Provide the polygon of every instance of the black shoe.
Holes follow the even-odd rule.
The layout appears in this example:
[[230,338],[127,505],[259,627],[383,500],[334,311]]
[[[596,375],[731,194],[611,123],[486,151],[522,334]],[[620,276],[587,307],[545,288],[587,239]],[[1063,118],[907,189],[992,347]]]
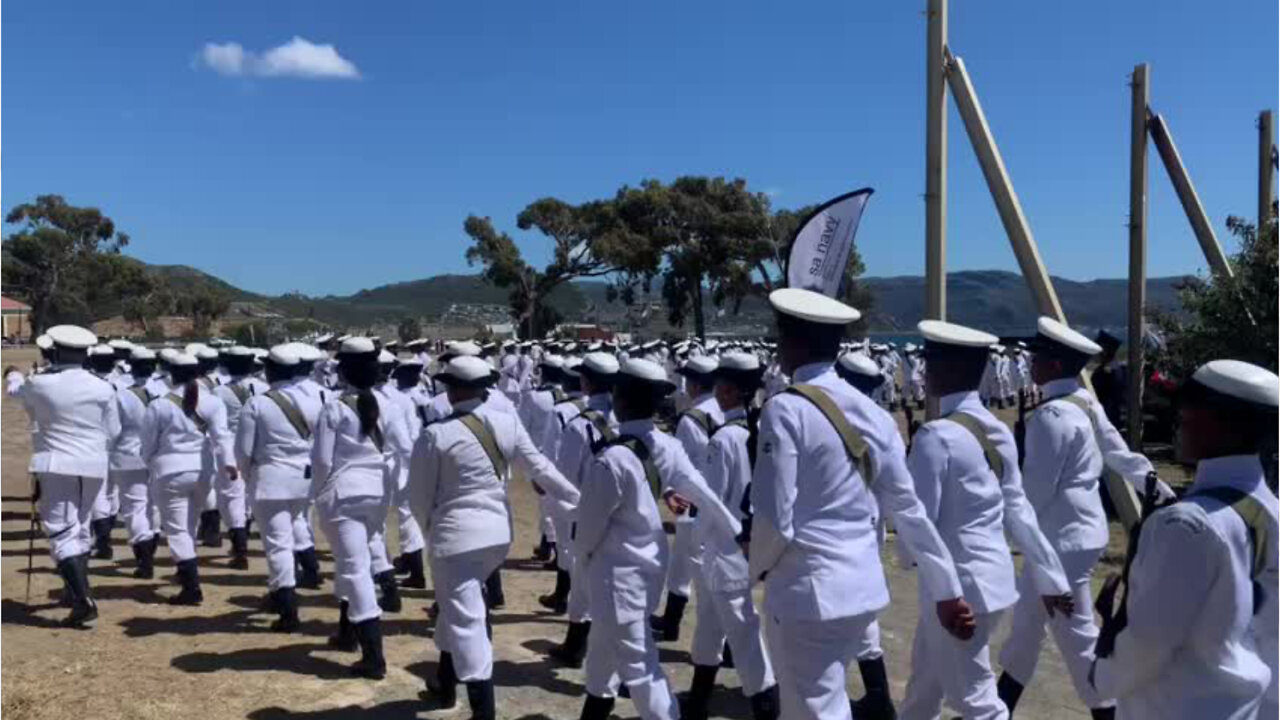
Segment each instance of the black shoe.
[[428,678],[426,684],[428,701],[431,705],[433,710],[446,710],[456,708],[457,700],[457,688],[458,680],[451,653],[442,652],[437,666],[437,671],[434,677]]
[[319,589],[323,583],[315,548],[311,547],[304,550],[294,552],[295,563],[297,568],[297,576],[296,587],[304,589]]
[[393,572],[397,575],[405,575],[409,573],[407,562],[407,557],[408,553],[402,553],[393,560]]
[[998,680],[997,687],[998,695],[1001,701],[1005,704],[1011,719],[1025,687],[1006,672],[1003,672]]
[[387,570],[375,576],[375,581],[379,587],[382,594],[378,601],[380,608],[386,613],[399,613],[402,608],[402,602],[398,591],[399,587],[393,570]]
[[667,598],[664,614],[660,616],[650,617],[650,623],[655,639],[661,642],[675,642],[679,640],[680,634],[680,626],[689,598],[669,591]]
[[282,587],[272,593],[274,600],[273,604],[280,617],[269,626],[273,632],[291,633],[298,629],[300,625],[296,592],[294,587]]
[[773,685],[750,697],[753,720],[778,720],[780,714],[779,693],[777,685]]
[[252,529],[254,518],[251,514],[250,516],[246,517],[246,520],[244,528],[246,536],[247,537],[252,535]]
[[555,571],[559,569],[558,564],[558,547],[556,542],[550,542],[549,547],[548,557],[543,563],[543,569],[549,571]]
[[90,524],[95,543],[93,555],[93,559],[108,560],[113,559],[114,554],[111,542],[112,519],[108,517],[96,520],[91,520]]
[[157,547],[157,539],[153,536],[152,538],[133,544],[132,548],[136,563],[133,577],[141,579],[152,579],[154,575],[154,557]]
[[537,561],[545,562],[551,558],[551,549],[552,545],[548,540],[545,534],[541,535],[539,544],[535,548],[531,558]]
[[708,716],[708,705],[715,686],[715,680],[719,667],[715,665],[695,665],[693,679],[689,692],[685,695],[681,704],[680,713],[682,720],[705,720]]
[[169,603],[173,605],[199,605],[204,601],[199,581],[197,559],[188,559],[177,563],[178,576],[181,587],[180,593],[170,599]]
[[229,568],[239,570],[247,570],[249,566],[248,557],[248,534],[247,527],[231,528],[228,533],[231,547],[231,557],[228,566]]
[[611,697],[599,697],[587,694],[578,720],[607,720],[611,714],[615,704],[615,699]]
[[434,624],[438,619],[440,612],[440,608],[438,602],[434,602],[429,606],[425,610],[428,617],[428,623]]
[[465,683],[471,711],[471,720],[495,720],[496,714],[494,687],[492,679],[491,680],[473,681]]
[[351,669],[353,674],[362,677],[375,680],[381,680],[385,678],[386,672],[386,665],[383,653],[382,636],[380,622],[380,618],[374,618],[354,624],[355,633],[362,653],[361,659],[354,664]]
[[222,539],[220,525],[220,511],[215,510],[201,512],[197,533],[201,546],[215,548],[222,548]]
[[729,644],[725,642],[722,649],[722,658],[719,667],[729,669],[734,669],[735,666],[731,648]]
[[58,563],[58,570],[64,581],[70,601],[71,613],[60,623],[64,628],[85,629],[93,627],[98,616],[96,604],[92,598],[88,582],[87,565],[88,553],[82,555],[64,559]]
[[537,601],[554,615],[564,615],[567,611],[567,602],[571,586],[571,577],[569,572],[564,570],[557,570],[556,582],[554,590],[551,594],[540,596]]
[[858,661],[859,672],[867,694],[850,704],[855,717],[859,720],[895,720],[897,716],[895,707],[892,701],[884,658],[883,656],[870,660]]
[[586,656],[587,642],[591,626],[591,621],[584,622],[570,622],[564,642],[552,648],[548,653],[549,657],[571,668],[581,668]]
[[327,644],[331,648],[342,651],[352,651],[358,647],[358,642],[353,625],[349,621],[349,602],[344,600],[340,602],[340,615],[338,629],[336,633],[328,638]]
[[1092,720],[1115,720],[1116,714],[1116,709],[1114,706],[1107,708],[1096,708],[1090,710]]
[[402,554],[399,559],[405,567],[403,572],[397,574],[408,574],[406,578],[400,581],[401,587],[419,589],[426,589],[426,583],[422,549]]
[[492,574],[486,579],[484,586],[484,595],[487,608],[491,610],[505,608],[505,597],[499,568],[494,570]]

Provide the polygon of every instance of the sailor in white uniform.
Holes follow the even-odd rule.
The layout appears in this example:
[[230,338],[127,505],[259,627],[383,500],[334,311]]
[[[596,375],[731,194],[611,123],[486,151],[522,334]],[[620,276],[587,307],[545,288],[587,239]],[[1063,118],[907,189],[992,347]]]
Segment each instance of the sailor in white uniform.
[[[530,388],[519,407],[519,415],[522,423],[540,451],[546,452],[544,445],[548,432],[548,423],[557,422],[554,408],[557,403],[568,398],[562,387],[564,360],[557,355],[545,354],[538,363],[541,384]],[[557,550],[557,537],[553,520],[554,507],[553,499],[544,494],[539,496],[540,525],[541,533],[540,542],[534,552],[534,559],[547,563],[549,569],[554,568],[553,557]]]
[[339,372],[348,392],[327,402],[318,417],[311,457],[312,476],[311,491],[317,514],[335,558],[334,594],[340,599],[339,632],[329,640],[332,647],[350,651],[358,643],[363,656],[352,668],[353,674],[372,679],[385,678],[386,666],[382,650],[381,613],[374,581],[374,544],[380,544],[389,504],[395,493],[390,468],[396,456],[410,452],[411,442],[401,414],[372,390],[379,379],[378,352],[371,338],[353,336],[343,342],[338,352]]
[[[557,616],[567,613],[572,581],[571,574],[573,566],[572,523],[573,507],[561,507],[553,501],[547,500],[548,511],[552,522],[553,533],[557,539],[555,562],[556,570],[556,580],[553,592],[539,597],[539,603]],[[556,458],[568,423],[586,408],[586,400],[582,392],[580,372],[581,359],[566,358],[560,372],[564,397],[552,406],[552,416],[545,425],[543,438],[539,446],[544,455],[552,459]],[[581,658],[585,657],[585,645],[586,627],[578,631],[582,636],[579,648],[571,659],[580,665]]]
[[110,474],[120,491],[120,513],[135,559],[134,578],[149,579],[154,576],[154,558],[157,547],[157,526],[152,522],[151,509],[153,505],[150,477],[146,462],[141,457],[141,439],[147,408],[157,398],[147,389],[147,382],[155,370],[156,356],[151,350],[138,346],[130,350],[130,371],[136,384],[116,392],[120,422],[120,433],[112,447],[110,458]]
[[[692,685],[680,712],[685,720],[707,718],[707,707],[723,657],[722,650],[726,642],[732,651],[733,665],[741,681],[742,692],[749,699],[753,720],[775,720],[778,716],[778,692],[751,593],[747,561],[735,537],[716,531],[716,525],[696,520],[695,535],[702,556],[695,575],[698,596],[696,623],[691,650],[694,673]],[[729,351],[720,357],[714,376],[714,396],[723,418],[709,439],[703,471],[707,484],[727,507],[739,511],[739,520],[746,519],[741,510],[751,483],[751,454],[749,448],[748,405],[761,385],[763,369],[755,355]]]
[[[222,542],[218,535],[218,520],[226,521],[231,547],[231,559],[228,566],[234,569],[248,569],[247,495],[246,478],[242,476],[236,479],[220,478],[215,487],[217,504],[215,509],[206,511],[201,517],[202,545],[218,547]],[[211,380],[204,386],[225,404],[229,429],[233,436],[237,431],[240,412],[245,403],[252,397],[266,392],[269,388],[265,382],[253,376],[255,354],[253,349],[233,345],[220,356],[231,378],[227,384],[213,386]]]
[[440,707],[452,707],[456,702],[457,683],[465,683],[473,719],[492,720],[495,716],[492,646],[488,634],[488,615],[483,595],[485,582],[507,556],[512,536],[507,484],[511,480],[513,466],[534,485],[570,504],[577,504],[579,493],[537,449],[518,419],[484,402],[495,379],[488,364],[477,357],[460,356],[450,361],[434,379],[446,387],[454,413],[447,419],[429,426],[414,446],[409,483],[416,504],[415,510],[430,537],[432,574],[440,610],[434,638],[441,655],[436,676],[428,687]]
[[871,401],[840,379],[832,368],[845,327],[860,317],[858,310],[810,290],[787,288],[769,294],[777,316],[780,366],[799,384],[772,397],[762,410],[757,458],[750,495],[754,514],[749,553],[751,576],[765,584],[764,614],[770,655],[780,687],[781,717],[847,720],[852,716],[845,685],[846,668],[857,650],[853,642],[890,600],[878,550],[874,520],[880,509],[892,515],[900,542],[906,542],[916,559],[924,603],[921,610],[961,639],[973,636],[975,618],[965,599],[949,551],[928,519],[906,469],[903,443],[896,425],[886,425]]
[[[1043,316],[1039,321],[1032,372],[1047,398],[1027,420],[1023,467],[1024,487],[1041,527],[1060,558],[1071,586],[1076,611],[1052,619],[1030,589],[1026,573],[1020,580],[1020,598],[1013,611],[1010,633],[999,658],[1004,671],[998,684],[1001,697],[1012,712],[1024,688],[1033,677],[1047,628],[1051,633],[1067,667],[1075,692],[1097,718],[1108,718],[1114,701],[1098,694],[1087,678],[1098,630],[1094,619],[1091,578],[1110,536],[1099,492],[1099,481],[1104,472],[1118,472],[1140,492],[1145,491],[1145,479],[1154,468],[1142,454],[1130,451],[1095,399],[1077,378],[1081,371],[1102,349],[1094,342],[1056,320]],[[1173,493],[1162,483],[1157,486],[1160,499],[1170,499]]]
[[21,399],[34,428],[29,470],[36,477],[40,521],[72,609],[62,625],[73,628],[91,627],[99,614],[92,596],[87,573],[90,548],[90,521],[93,504],[109,474],[109,449],[119,432],[118,408],[111,385],[82,368],[88,349],[98,343],[92,332],[76,326],[60,325],[49,329],[51,365],[45,372],[34,374],[23,386]]
[[174,391],[152,401],[147,407],[141,439],[140,457],[148,463],[170,553],[176,562],[181,591],[169,601],[174,604],[199,605],[203,599],[199,578],[194,538],[199,514],[210,487],[221,477],[238,480],[233,447],[234,436],[229,431],[225,404],[211,393],[202,390],[198,382],[199,366],[196,358],[183,352],[170,358],[169,369]]
[[[96,559],[111,560],[114,555],[111,539],[111,532],[115,525],[119,511],[119,489],[110,473],[95,501],[91,515],[90,528],[95,547],[92,557]],[[129,384],[116,373],[116,363],[115,352],[112,347],[103,342],[93,347],[89,348],[86,367],[90,372],[111,386],[114,392],[118,392]]]
[[1143,522],[1136,552],[1127,567],[1127,595],[1115,609],[1116,577],[1105,584],[1097,603],[1104,620],[1090,679],[1101,695],[1117,699],[1117,718],[1205,718],[1258,719],[1276,717],[1277,567],[1277,499],[1266,483],[1258,453],[1264,442],[1275,442],[1280,379],[1268,370],[1237,360],[1213,360],[1197,370],[1179,392],[1182,457],[1197,463],[1195,480],[1183,500],[1156,511]]
[[[395,575],[407,575],[401,585],[421,589],[426,587],[423,553],[425,545],[419,520],[414,517],[411,500],[408,494],[409,455],[397,458],[392,470],[395,476],[396,495],[393,501],[395,505],[400,552],[393,562],[392,583]],[[377,391],[402,414],[404,426],[408,428],[410,438],[416,441],[423,428],[422,414],[413,393],[420,384],[422,368],[412,357],[400,362],[384,350],[381,359],[385,369],[385,360],[389,358],[391,363],[390,377],[377,387]]]
[[940,417],[922,426],[915,436],[907,461],[919,498],[954,559],[966,599],[976,614],[975,637],[959,642],[922,614],[917,625],[912,654],[912,671],[900,713],[901,718],[936,718],[943,702],[966,718],[1001,720],[1008,717],[1008,711],[998,695],[989,657],[989,641],[1003,613],[1018,598],[1013,560],[1005,534],[1024,555],[1024,572],[1034,579],[1022,592],[1040,596],[1050,615],[1073,611],[1069,587],[1056,553],[1038,527],[1034,512],[1023,491],[1013,432],[983,406],[977,391],[995,336],[956,324],[929,320],[919,323],[931,369],[926,392],[939,401]]
[[[723,422],[723,416],[714,396],[714,373],[717,367],[717,359],[707,356],[698,356],[687,361],[677,371],[684,379],[685,392],[691,404],[677,417],[675,435],[699,472],[704,473],[710,435]],[[678,642],[680,626],[703,550],[697,546],[693,532],[696,512],[689,512],[677,518],[666,583],[666,604],[664,614],[650,620],[659,641]]]

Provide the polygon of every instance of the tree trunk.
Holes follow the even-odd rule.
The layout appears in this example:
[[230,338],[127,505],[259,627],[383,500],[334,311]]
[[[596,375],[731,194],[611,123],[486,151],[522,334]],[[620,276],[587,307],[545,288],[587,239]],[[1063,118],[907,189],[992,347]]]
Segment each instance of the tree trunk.
[[701,274],[698,274],[691,278],[692,287],[690,291],[692,311],[694,316],[695,329],[695,333],[701,342],[705,343],[706,339],[706,335],[701,278]]

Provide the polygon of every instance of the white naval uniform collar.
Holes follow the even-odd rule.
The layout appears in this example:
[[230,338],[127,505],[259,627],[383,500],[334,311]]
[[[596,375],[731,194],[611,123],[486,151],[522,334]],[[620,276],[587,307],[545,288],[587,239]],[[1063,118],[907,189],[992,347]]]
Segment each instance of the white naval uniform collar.
[[945,416],[954,412],[962,406],[969,405],[981,406],[978,390],[969,390],[949,394],[941,397],[939,400],[939,414]]
[[693,406],[697,407],[709,402],[715,403],[713,392],[706,392],[693,399]]
[[792,376],[794,383],[806,383],[820,376],[833,371],[833,362],[829,361],[823,361],[807,364],[796,368]]
[[1081,388],[1081,384],[1078,378],[1074,377],[1062,378],[1050,381],[1041,387],[1046,398],[1053,399],[1059,398],[1075,392]]
[[54,363],[47,367],[46,372],[56,373],[74,369],[85,369],[81,365],[74,363]]
[[625,421],[618,425],[618,435],[630,435],[639,437],[651,433],[654,429],[654,422],[652,418],[645,418]]
[[475,411],[484,403],[487,398],[481,397],[465,401],[452,405],[452,409],[454,413],[469,413]]
[[1250,493],[1264,476],[1264,472],[1259,457],[1255,455],[1233,455],[1201,460],[1197,465],[1195,478],[1188,493],[1193,493],[1214,487],[1229,486]]
[[279,390],[290,386],[296,384],[293,379],[284,379],[269,384],[269,390]]
[[612,398],[610,393],[605,392],[592,395],[587,398],[586,406],[590,409],[594,409],[598,410],[607,411],[611,409],[611,402]]
[[744,418],[747,416],[746,410],[742,405],[723,412],[724,414],[724,420],[727,422],[735,419]]

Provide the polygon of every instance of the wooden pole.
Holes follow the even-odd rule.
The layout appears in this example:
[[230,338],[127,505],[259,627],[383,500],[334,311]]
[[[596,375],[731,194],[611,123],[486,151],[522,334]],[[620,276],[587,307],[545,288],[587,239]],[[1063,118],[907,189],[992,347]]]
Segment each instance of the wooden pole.
[[1149,118],[1148,127],[1151,136],[1203,252],[1213,272],[1229,279],[1233,278],[1233,272],[1223,252],[1179,154],[1170,132],[1162,116],[1156,114]]
[[968,74],[961,59],[952,56],[948,50],[946,77],[992,196],[1017,259],[1023,276],[1029,284],[1037,303],[1040,313],[1065,322],[1065,318],[1052,283],[1039,255],[1034,239]]
[[1266,228],[1271,219],[1271,211],[1273,195],[1273,180],[1274,176],[1273,159],[1274,142],[1273,115],[1272,110],[1265,110],[1260,113],[1258,123],[1259,136],[1258,179],[1258,202],[1257,227],[1259,234]]
[[1148,187],[1147,136],[1149,65],[1141,64],[1135,67],[1131,80],[1132,97],[1131,122],[1129,233],[1128,353],[1129,373],[1127,408],[1127,431],[1129,446],[1141,452],[1143,423],[1142,405],[1144,385],[1144,361],[1143,328],[1145,305],[1145,269],[1147,245],[1147,191]]
[[[927,96],[926,139],[926,285],[925,319],[946,320],[946,219],[947,163],[946,66],[945,57],[947,38],[948,0],[928,0],[926,74]],[[925,415],[931,420],[939,415],[936,398],[929,398]]]

